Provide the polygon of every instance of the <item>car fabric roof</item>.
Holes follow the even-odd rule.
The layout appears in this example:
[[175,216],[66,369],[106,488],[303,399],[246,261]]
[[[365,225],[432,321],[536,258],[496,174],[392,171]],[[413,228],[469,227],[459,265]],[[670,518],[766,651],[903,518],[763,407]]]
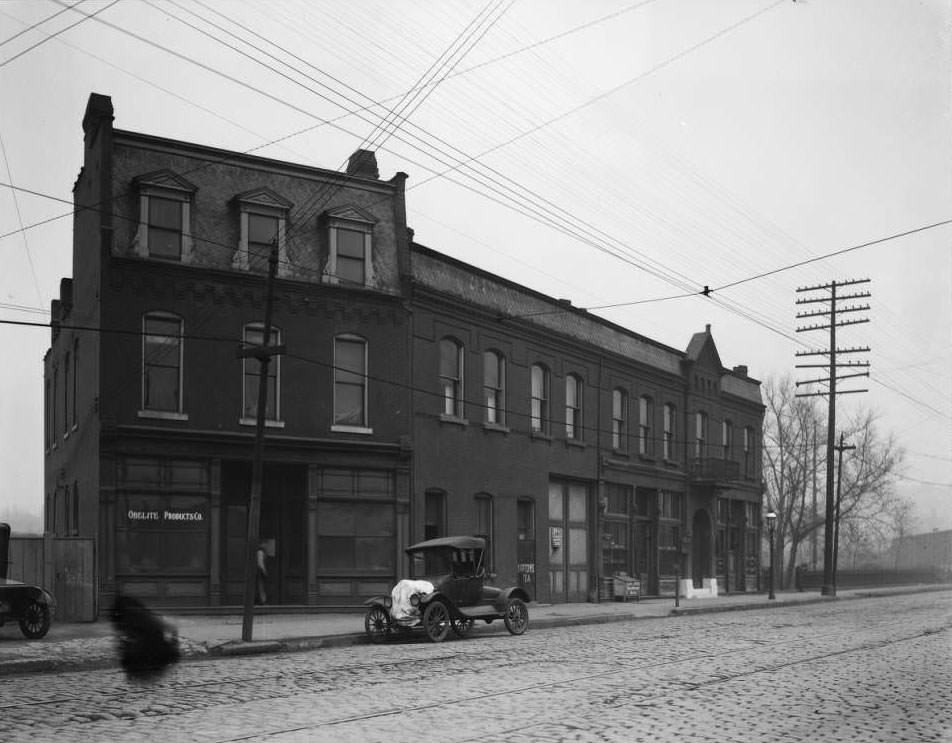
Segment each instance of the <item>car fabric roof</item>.
[[456,549],[485,549],[485,541],[482,537],[464,536],[450,536],[448,537],[441,537],[424,541],[411,546],[406,549],[407,553],[431,549],[449,548]]

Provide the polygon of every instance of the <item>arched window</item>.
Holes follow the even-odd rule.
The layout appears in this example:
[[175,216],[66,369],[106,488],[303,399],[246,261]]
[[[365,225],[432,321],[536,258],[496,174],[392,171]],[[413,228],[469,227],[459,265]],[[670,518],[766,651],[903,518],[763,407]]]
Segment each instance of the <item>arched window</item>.
[[627,429],[628,405],[627,392],[623,389],[617,388],[613,390],[612,403],[612,448],[618,451],[627,451]]
[[142,410],[154,413],[182,414],[183,320],[175,314],[161,312],[154,312],[143,315]]
[[722,423],[722,458],[725,460],[731,460],[733,453],[733,423],[729,420],[724,420]]
[[582,407],[583,401],[583,383],[581,378],[573,373],[566,376],[565,388],[566,400],[565,415],[566,437],[570,439],[581,440],[583,436],[583,421],[582,417],[583,411]]
[[539,364],[534,364],[531,368],[531,411],[530,426],[532,432],[548,434],[550,429],[549,408],[549,372],[547,368]]
[[491,349],[483,354],[483,394],[485,413],[485,422],[494,424],[505,425],[506,421],[505,401],[506,381],[506,369],[505,356]]
[[346,334],[335,337],[334,345],[334,426],[366,428],[368,424],[367,399],[367,343],[362,337]]
[[464,365],[463,348],[462,344],[452,338],[441,338],[439,349],[440,353],[440,367],[439,371],[443,402],[443,415],[462,419],[464,414],[463,401],[464,379],[463,380]]
[[487,573],[492,572],[494,567],[493,552],[493,500],[491,495],[480,493],[475,496],[475,525],[474,536],[481,537],[487,542],[484,554],[484,565]]
[[706,455],[706,448],[708,421],[708,417],[705,411],[699,411],[696,413],[695,452],[695,456],[698,460],[702,460]]
[[[251,424],[256,423],[261,363],[254,357],[244,357],[243,362],[243,400],[241,424]],[[280,355],[273,355],[267,368],[267,386],[265,412],[265,420],[272,422],[280,421],[280,370],[281,362]],[[264,325],[259,323],[245,325],[243,332],[244,346],[249,347],[264,345]],[[272,327],[269,345],[279,345],[281,341],[281,330]]]
[[653,403],[651,398],[647,396],[641,396],[639,400],[639,454],[647,456],[653,454],[651,422],[653,417]]
[[664,450],[663,455],[665,460],[671,461],[676,459],[676,451],[675,446],[677,421],[676,414],[676,407],[672,404],[668,403],[664,405],[664,419],[663,446]]

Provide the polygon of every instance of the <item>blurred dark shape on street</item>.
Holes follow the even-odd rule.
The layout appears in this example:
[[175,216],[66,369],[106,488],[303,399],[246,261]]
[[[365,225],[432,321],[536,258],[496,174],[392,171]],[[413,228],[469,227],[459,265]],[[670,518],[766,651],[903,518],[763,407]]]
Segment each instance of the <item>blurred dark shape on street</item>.
[[159,676],[171,665],[177,662],[180,656],[179,643],[176,628],[152,612],[140,600],[117,593],[111,618],[118,635],[118,646],[122,666],[129,677],[139,680],[150,680]]

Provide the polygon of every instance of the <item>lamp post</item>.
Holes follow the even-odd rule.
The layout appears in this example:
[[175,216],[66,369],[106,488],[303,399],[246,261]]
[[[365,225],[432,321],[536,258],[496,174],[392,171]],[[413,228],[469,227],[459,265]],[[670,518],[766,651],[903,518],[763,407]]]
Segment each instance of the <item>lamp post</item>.
[[765,516],[768,528],[769,538],[769,591],[768,600],[775,600],[774,585],[774,547],[775,527],[777,516],[776,512],[770,511]]

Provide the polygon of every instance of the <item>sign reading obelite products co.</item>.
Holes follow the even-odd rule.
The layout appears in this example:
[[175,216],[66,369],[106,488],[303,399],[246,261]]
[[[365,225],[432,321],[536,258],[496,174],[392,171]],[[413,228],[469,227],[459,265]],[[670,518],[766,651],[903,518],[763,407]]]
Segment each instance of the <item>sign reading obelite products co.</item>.
[[166,525],[189,524],[196,525],[205,521],[205,515],[202,510],[160,509],[140,510],[131,508],[125,513],[130,525]]

